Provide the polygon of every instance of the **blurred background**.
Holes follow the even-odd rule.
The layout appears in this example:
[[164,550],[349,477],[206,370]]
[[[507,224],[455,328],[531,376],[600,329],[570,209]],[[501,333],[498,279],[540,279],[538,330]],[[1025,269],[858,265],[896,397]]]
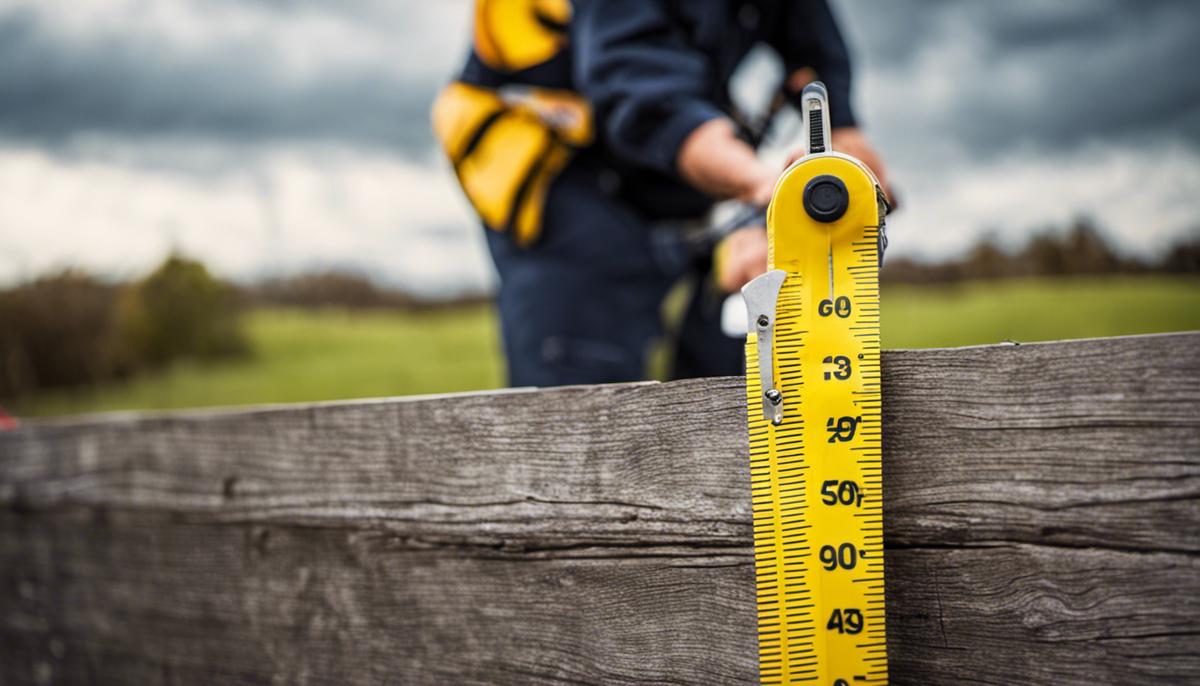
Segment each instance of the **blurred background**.
[[[12,416],[299,401],[492,388],[504,377],[490,295],[495,284],[483,237],[429,131],[428,108],[467,52],[471,5],[460,0],[0,0],[0,405]],[[884,274],[884,346],[927,347],[1200,329],[1200,5],[1186,0],[1062,0],[1056,1],[836,0],[834,5],[856,55],[856,102],[865,128],[884,155],[904,206],[888,220],[891,245]],[[750,56],[734,88],[740,101],[765,101],[779,67],[765,51]],[[781,155],[791,142],[785,134],[764,154]]]

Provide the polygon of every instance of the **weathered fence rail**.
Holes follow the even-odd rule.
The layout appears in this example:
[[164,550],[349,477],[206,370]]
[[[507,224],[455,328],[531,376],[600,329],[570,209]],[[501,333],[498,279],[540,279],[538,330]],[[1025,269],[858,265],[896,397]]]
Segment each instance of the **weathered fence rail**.
[[[0,436],[0,683],[694,684],[751,683],[756,679],[754,592],[742,381],[731,378],[144,417],[110,417],[34,424]],[[888,639],[892,682],[931,684],[1195,683],[1200,680],[1200,333],[1046,344],[884,353]]]

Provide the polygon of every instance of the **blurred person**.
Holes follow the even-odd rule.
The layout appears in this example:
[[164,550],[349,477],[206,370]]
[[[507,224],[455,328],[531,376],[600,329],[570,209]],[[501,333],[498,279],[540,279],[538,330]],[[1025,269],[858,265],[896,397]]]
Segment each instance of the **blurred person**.
[[[733,231],[697,256],[682,255],[687,241],[660,241],[661,229],[705,222],[716,202],[730,199],[765,208],[781,170],[759,161],[754,150],[762,135],[733,104],[729,79],[752,48],[764,42],[779,54],[786,70],[779,96],[797,101],[805,84],[820,77],[828,88],[834,149],[858,157],[872,168],[887,187],[881,162],[857,127],[850,100],[851,69],[848,51],[826,0],[693,0],[554,0],[476,0],[473,47],[460,76],[443,91],[433,109],[434,126],[466,194],[481,217],[500,280],[498,302],[510,385],[545,386],[630,381],[645,378],[650,350],[669,333],[673,340],[671,378],[742,374],[743,342],[720,331],[720,310],[724,297],[767,269],[767,238],[760,219]],[[706,275],[673,325],[666,326],[659,311],[672,284],[693,267]]]

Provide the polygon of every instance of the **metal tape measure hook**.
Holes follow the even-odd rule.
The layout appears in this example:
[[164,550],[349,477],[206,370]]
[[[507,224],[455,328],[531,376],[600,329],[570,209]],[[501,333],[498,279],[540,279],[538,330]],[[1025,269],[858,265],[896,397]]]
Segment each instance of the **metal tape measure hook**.
[[782,393],[778,390],[773,370],[773,346],[778,296],[787,275],[787,271],[775,269],[754,278],[741,289],[746,304],[748,317],[747,330],[755,332],[762,394],[762,408],[764,417],[776,425],[782,424],[784,408]]

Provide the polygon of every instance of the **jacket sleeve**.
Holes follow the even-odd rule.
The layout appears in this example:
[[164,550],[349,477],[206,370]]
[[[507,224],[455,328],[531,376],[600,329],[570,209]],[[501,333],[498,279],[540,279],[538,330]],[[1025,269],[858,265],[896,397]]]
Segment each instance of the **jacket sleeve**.
[[677,174],[676,161],[679,149],[689,134],[703,123],[725,115],[711,102],[711,73],[706,56],[688,45],[668,14],[664,0],[577,0],[572,39],[576,86],[593,105],[598,125],[611,151],[625,161],[672,175]]
[[[771,43],[782,57],[788,74],[806,66],[814,69],[827,88],[830,105],[831,127],[855,126],[856,122],[851,102],[851,62],[849,52],[827,0],[793,0]],[[792,93],[793,100],[799,105],[799,93]]]

